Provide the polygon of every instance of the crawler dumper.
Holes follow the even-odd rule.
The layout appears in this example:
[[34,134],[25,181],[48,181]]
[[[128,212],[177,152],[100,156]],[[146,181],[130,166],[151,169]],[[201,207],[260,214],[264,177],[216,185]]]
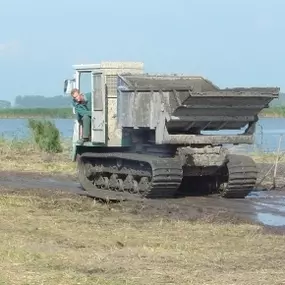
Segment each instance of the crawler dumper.
[[[258,115],[274,98],[278,98],[279,88],[275,87],[233,88],[220,89],[208,80],[199,76],[171,75],[153,75],[144,73],[142,62],[104,62],[100,64],[84,65],[74,65],[75,73],[74,79],[65,81],[64,91],[67,95],[72,87],[77,87],[82,92],[92,92],[92,119],[90,140],[82,145],[75,144],[79,138],[79,123],[74,120],[73,155],[72,159],[77,162],[79,181],[84,190],[94,197],[113,200],[127,199],[164,198],[182,195],[219,193],[223,198],[245,198],[255,187],[257,176],[257,167],[251,157],[229,153],[227,145],[253,144],[255,128],[258,119]],[[225,134],[224,130],[243,131],[239,133]]]

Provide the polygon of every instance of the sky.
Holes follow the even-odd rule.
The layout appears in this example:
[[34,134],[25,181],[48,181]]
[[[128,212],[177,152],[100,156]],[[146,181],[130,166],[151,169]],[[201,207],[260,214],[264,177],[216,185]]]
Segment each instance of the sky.
[[99,63],[103,61],[144,61],[145,71],[151,73],[182,73],[190,75],[202,75],[220,87],[251,86],[277,86],[285,91],[285,23],[284,18],[285,0],[143,0],[103,0],[47,0],[0,0],[1,13],[0,22],[0,64],[1,88],[0,98],[13,102],[17,95],[38,95],[49,96],[62,95],[64,79],[72,77],[72,64]]

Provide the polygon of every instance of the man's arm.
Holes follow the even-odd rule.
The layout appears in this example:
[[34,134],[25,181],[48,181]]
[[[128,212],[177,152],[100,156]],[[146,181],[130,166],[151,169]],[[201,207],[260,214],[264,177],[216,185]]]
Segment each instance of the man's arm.
[[79,104],[74,101],[73,100],[73,104],[72,102],[74,109],[75,107],[75,111],[77,115],[77,117],[80,116],[88,115],[91,116],[91,111],[87,110],[85,106],[81,104]]
[[77,105],[75,101],[73,99],[72,101],[72,107],[73,107],[75,112],[76,118],[79,122],[80,119],[80,114],[79,116]]

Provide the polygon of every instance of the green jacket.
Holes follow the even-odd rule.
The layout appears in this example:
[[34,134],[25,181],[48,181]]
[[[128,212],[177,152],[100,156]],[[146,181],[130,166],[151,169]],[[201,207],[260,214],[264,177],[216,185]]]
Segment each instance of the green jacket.
[[76,114],[78,119],[85,115],[91,116],[91,109],[92,111],[91,104],[91,92],[89,92],[84,94],[85,100],[85,102],[83,103],[79,103],[74,100],[73,100],[72,104],[75,109]]

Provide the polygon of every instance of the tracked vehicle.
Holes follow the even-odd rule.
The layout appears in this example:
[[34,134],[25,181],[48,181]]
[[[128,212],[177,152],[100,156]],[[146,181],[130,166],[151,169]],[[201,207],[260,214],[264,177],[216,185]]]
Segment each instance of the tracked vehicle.
[[[203,77],[179,75],[152,75],[143,72],[143,63],[131,62],[104,62],[100,64],[88,65],[74,65],[75,73],[74,79],[65,81],[64,92],[69,95],[71,87],[77,87],[82,92],[92,92],[92,121],[90,141],[82,145],[75,144],[79,137],[79,122],[74,121],[73,151],[72,159],[77,162],[79,183],[88,193],[96,197],[106,199],[128,199],[163,198],[182,195],[218,193],[225,198],[244,198],[253,190],[257,177],[257,168],[253,160],[248,156],[229,153],[227,145],[253,144],[255,128],[260,111],[268,106],[271,101],[279,96],[279,87],[231,88],[221,89]],[[232,132],[228,135],[225,130]]]

